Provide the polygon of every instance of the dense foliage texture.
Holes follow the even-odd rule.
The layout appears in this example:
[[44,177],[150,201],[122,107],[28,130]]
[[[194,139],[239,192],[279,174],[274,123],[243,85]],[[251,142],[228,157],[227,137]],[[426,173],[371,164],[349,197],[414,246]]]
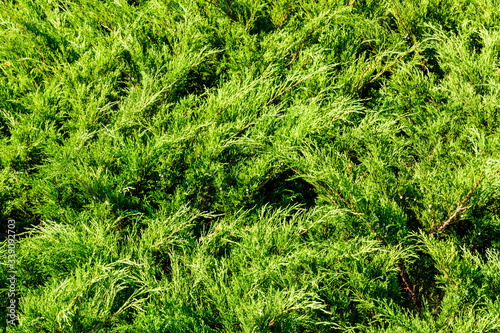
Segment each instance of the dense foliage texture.
[[[500,332],[500,0],[146,0],[3,0],[0,6],[0,214],[4,234],[8,218],[17,221],[18,326],[8,326],[10,332]],[[7,267],[3,263],[0,304],[7,304]],[[0,254],[7,259],[7,241],[3,239]],[[2,324],[6,324],[6,308],[1,308]]]

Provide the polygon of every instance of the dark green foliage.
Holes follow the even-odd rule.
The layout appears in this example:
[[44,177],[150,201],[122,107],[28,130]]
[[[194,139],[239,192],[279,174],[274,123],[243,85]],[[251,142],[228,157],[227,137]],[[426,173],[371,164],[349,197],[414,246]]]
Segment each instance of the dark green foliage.
[[[254,1],[246,0],[125,0],[107,1],[5,0],[0,5],[0,216],[5,235],[8,219],[16,219],[18,326],[7,326],[11,332],[499,332],[500,324],[500,2],[492,0],[383,0]],[[1,271],[0,305],[9,302],[7,280],[8,240],[0,246],[6,269]]]

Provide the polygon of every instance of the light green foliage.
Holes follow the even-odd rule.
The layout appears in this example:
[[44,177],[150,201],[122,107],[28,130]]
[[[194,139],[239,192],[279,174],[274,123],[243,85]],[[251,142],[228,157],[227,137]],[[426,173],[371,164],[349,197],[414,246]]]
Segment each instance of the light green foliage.
[[[0,218],[16,220],[16,290],[18,326],[8,326],[8,332],[489,332],[500,330],[500,17],[500,2],[492,0],[280,0],[276,1],[222,0],[4,0],[0,5]],[[0,305],[9,303],[6,259],[1,275]],[[8,240],[2,241],[0,255],[8,257]]]

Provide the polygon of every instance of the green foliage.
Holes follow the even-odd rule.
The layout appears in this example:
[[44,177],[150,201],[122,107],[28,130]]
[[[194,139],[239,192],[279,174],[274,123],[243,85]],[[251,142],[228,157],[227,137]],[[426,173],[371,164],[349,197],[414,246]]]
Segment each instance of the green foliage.
[[[5,0],[0,7],[0,216],[5,234],[8,219],[16,220],[17,325],[6,328],[10,332],[494,332],[500,329],[500,117],[500,2],[491,0],[383,0],[256,1],[240,0],[110,0]],[[0,246],[5,269],[0,272],[0,304],[8,303],[8,240]],[[8,311],[1,307],[2,321]]]

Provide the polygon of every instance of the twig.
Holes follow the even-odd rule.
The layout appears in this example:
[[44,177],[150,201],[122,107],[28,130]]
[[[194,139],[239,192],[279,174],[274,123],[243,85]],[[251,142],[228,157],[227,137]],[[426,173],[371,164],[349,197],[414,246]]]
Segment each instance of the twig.
[[403,58],[406,54],[403,54],[392,63],[388,66],[382,71],[369,81],[368,83],[372,83],[374,81],[383,74],[395,64]]
[[356,184],[361,180],[368,175],[368,171],[364,171],[366,172],[359,178],[355,181],[355,185]]
[[238,137],[241,134],[248,128],[256,124],[254,123],[250,123],[246,125],[241,129],[240,130],[234,137]]
[[333,119],[329,122],[323,126],[318,129],[317,129],[315,133],[319,132],[320,131],[327,126],[332,123],[340,119],[341,119],[344,114],[340,115],[342,116],[338,116],[338,117]]
[[338,198],[354,211],[355,213],[360,214],[353,205],[349,203],[341,197],[341,195],[334,189],[329,186],[332,191],[336,194]]
[[157,250],[159,250],[160,246],[171,237],[176,233],[180,231],[182,226],[180,227],[179,227],[175,230],[168,236],[162,240],[161,241],[159,245],[157,246]]
[[405,289],[409,292],[415,307],[416,307],[418,311],[419,309],[416,295],[412,288],[410,288],[410,283],[409,285],[408,278],[404,276],[406,275],[403,268],[398,262],[396,265],[397,267],[402,280],[405,286]]
[[[310,76],[306,76],[306,77],[300,80],[294,84],[283,90],[267,102],[264,106],[264,107],[269,105],[271,103],[276,99],[299,84],[310,78]],[[260,112],[262,108],[260,110],[259,108],[258,116]]]
[[355,140],[355,141],[350,147],[347,151],[346,154],[348,154],[356,143],[359,141],[359,138]]
[[482,172],[478,180],[473,188],[468,194],[464,200],[458,205],[454,213],[449,217],[447,221],[436,230],[431,232],[431,234],[435,234],[440,232],[444,230],[448,225],[450,225],[455,218],[461,211],[466,210],[472,206],[470,205],[464,207],[465,203],[469,200],[470,197],[477,188],[482,180]]
[[351,95],[354,91],[356,89],[363,79],[365,75],[371,67],[372,67],[374,63],[372,62],[365,70],[362,74],[356,85],[352,88],[350,93]]
[[458,291],[458,286],[449,275],[449,274],[445,268],[444,263],[443,261],[442,268],[446,276],[452,283],[455,287],[456,291]]
[[[354,211],[355,213],[360,214],[355,208],[352,204],[350,204],[342,198],[342,196],[335,190],[329,186],[332,191],[336,194],[338,198]],[[325,187],[320,184],[317,185],[321,186],[326,193],[331,194]],[[302,178],[302,176],[299,172],[292,168],[289,168],[293,171]],[[315,187],[317,186],[313,184],[314,188]]]
[[284,310],[278,314],[274,316],[272,320],[268,323],[268,326],[272,326],[275,322],[276,319],[283,314],[289,311],[298,309],[301,307],[292,307],[292,308],[285,310]]

